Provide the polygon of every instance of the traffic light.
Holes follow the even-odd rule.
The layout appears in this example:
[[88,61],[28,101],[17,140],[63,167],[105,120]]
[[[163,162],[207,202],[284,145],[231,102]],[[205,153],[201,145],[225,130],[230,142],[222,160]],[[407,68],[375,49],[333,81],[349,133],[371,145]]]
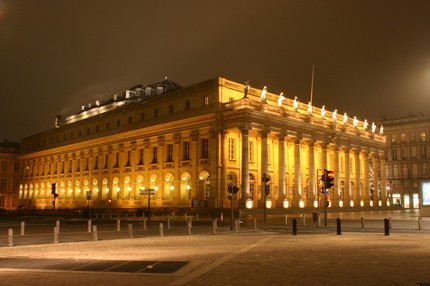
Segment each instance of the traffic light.
[[51,193],[54,199],[58,197],[59,196],[56,192],[56,183],[53,183],[51,189]]
[[270,195],[270,185],[265,185],[265,194],[266,196]]
[[240,189],[239,187],[235,186],[234,185],[230,183],[228,186],[228,190],[230,194],[236,194]]
[[331,188],[334,184],[334,171],[326,170],[325,168],[323,177],[325,186],[326,189]]
[[266,196],[270,195],[270,177],[264,173],[262,179],[264,188],[264,192]]

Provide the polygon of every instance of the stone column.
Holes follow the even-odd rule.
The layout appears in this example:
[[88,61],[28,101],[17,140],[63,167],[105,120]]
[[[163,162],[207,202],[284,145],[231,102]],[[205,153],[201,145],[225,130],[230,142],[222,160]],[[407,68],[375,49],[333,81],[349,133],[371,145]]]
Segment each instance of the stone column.
[[283,203],[286,198],[285,171],[285,135],[286,134],[282,133],[278,135],[279,147],[278,145],[279,159],[278,164],[279,164],[278,168],[279,172],[279,183],[278,181],[279,189],[279,194],[276,206],[279,208],[283,208]]
[[351,187],[350,183],[351,179],[350,160],[350,151],[348,147],[346,150],[345,148],[345,188],[343,196],[344,196],[343,199],[344,207],[350,207],[351,195]]
[[219,181],[220,181],[218,196],[218,199],[220,203],[219,207],[226,207],[230,204],[227,198],[228,194],[227,185],[227,158],[228,154],[227,153],[228,147],[227,136],[228,132],[226,130],[222,130],[221,132],[220,130],[221,142],[221,169]]
[[377,169],[378,163],[378,157],[376,153],[372,153],[370,157],[372,161],[373,176],[374,194],[373,203],[374,207],[380,206],[379,205],[379,182],[378,167]]
[[261,175],[260,177],[262,189],[261,190],[261,197],[259,201],[259,207],[264,207],[265,202],[264,199],[265,198],[264,191],[264,183],[262,179],[264,175],[268,176],[268,146],[267,139],[268,133],[271,131],[267,130],[264,130],[260,132],[262,140],[261,141]]
[[242,181],[241,188],[240,192],[241,194],[239,203],[239,207],[244,208],[246,207],[246,200],[248,199],[249,195],[249,131],[250,127],[248,126],[243,126],[240,128],[242,135],[242,163],[241,170],[242,168],[241,177],[241,183]]
[[355,168],[355,187],[356,185],[354,196],[353,194],[354,206],[356,207],[360,206],[361,200],[362,199],[361,192],[361,183],[360,164],[360,150],[356,149],[354,154]]
[[385,157],[383,153],[380,153],[379,155],[381,179],[381,190],[382,202],[382,206],[387,206],[387,195],[386,182],[385,161]]
[[363,173],[364,189],[362,190],[361,197],[364,202],[364,206],[369,206],[370,204],[369,193],[370,195],[369,168],[369,155],[367,151],[363,150],[362,149],[363,167]]
[[293,200],[292,207],[299,207],[299,203],[302,198],[301,195],[301,166],[300,162],[301,158],[300,153],[301,153],[300,146],[301,137],[296,137],[294,141],[294,173],[295,181],[293,195]]
[[333,150],[334,150],[334,186],[332,187],[332,191],[330,192],[331,196],[331,201],[334,207],[335,206],[339,206],[339,202],[340,184],[340,172],[339,147],[335,146]]
[[310,141],[308,144],[309,148],[309,179],[308,194],[307,207],[313,207],[313,203],[317,196],[316,192],[318,191],[316,185],[316,176],[315,171],[316,173],[315,166],[315,154],[314,141]]

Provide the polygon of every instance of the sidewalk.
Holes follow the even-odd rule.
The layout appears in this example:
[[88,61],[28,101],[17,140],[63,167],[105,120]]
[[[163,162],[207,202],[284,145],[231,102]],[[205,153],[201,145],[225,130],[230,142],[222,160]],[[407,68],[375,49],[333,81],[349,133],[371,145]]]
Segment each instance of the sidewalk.
[[22,269],[0,269],[0,277],[1,285],[21,285],[25,284],[40,285],[158,285],[303,285],[415,285],[419,282],[430,282],[430,235],[426,232],[396,233],[386,236],[382,233],[371,233],[349,232],[339,235],[333,232],[315,234],[311,233],[292,235],[290,231],[271,231],[269,226],[265,231],[261,227],[256,231],[245,229],[235,232],[227,230],[212,234],[196,234],[190,235],[172,233],[163,237],[155,236],[138,238],[8,247],[0,247],[0,259],[13,257],[67,259],[73,262],[89,259],[105,260],[184,261],[189,263],[172,274],[151,274],[111,272],[88,272],[72,270]]

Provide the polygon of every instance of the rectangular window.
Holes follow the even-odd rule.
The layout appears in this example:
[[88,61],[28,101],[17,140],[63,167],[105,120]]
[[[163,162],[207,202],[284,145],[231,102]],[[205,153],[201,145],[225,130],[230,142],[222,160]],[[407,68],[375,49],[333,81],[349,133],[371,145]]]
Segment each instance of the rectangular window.
[[407,157],[407,147],[403,146],[401,148],[401,157],[402,159],[406,159]]
[[2,162],[2,170],[3,172],[7,172],[8,168],[8,163],[6,162]]
[[209,97],[205,96],[207,97],[204,97],[204,103],[203,103],[205,106],[209,105]]
[[421,157],[423,158],[427,158],[427,152],[428,154],[427,149],[427,145],[422,145],[421,148]]
[[167,147],[167,157],[166,162],[173,162],[173,144],[168,144]]
[[406,178],[407,176],[408,178],[408,164],[402,164],[402,176]]
[[188,141],[184,141],[183,144],[183,160],[190,160],[190,142]]
[[410,140],[411,142],[415,142],[416,140],[416,133],[415,132],[411,132],[410,135]]
[[0,190],[6,190],[6,179],[1,179],[0,182]]
[[413,163],[412,166],[412,175],[415,179],[418,175],[418,167],[417,163]]
[[139,152],[139,160],[138,165],[143,165],[144,163],[143,164],[144,160],[144,149],[140,149]]
[[235,159],[235,139],[233,138],[229,138],[228,141],[228,159],[232,159],[231,160]]
[[400,141],[402,142],[406,142],[406,133],[401,133],[400,136]]
[[417,158],[417,147],[415,146],[411,146],[410,150],[411,154],[410,155],[411,159],[413,159]]
[[391,151],[391,159],[393,160],[397,160],[397,148],[392,148]]
[[129,167],[131,164],[131,150],[128,150],[127,152],[127,156],[126,165],[124,166]]
[[421,131],[420,134],[420,141],[426,141],[426,132],[425,131]]
[[397,164],[394,164],[393,167],[393,177],[395,178],[399,178],[399,169]]
[[201,158],[204,159],[208,159],[209,157],[209,139],[207,138],[202,138],[201,141]]
[[427,162],[423,162],[425,163],[422,163],[421,168],[422,176],[428,176],[428,166]]
[[145,113],[141,113],[141,121],[144,121],[145,119]]
[[397,141],[397,135],[396,134],[392,134],[391,137],[391,143],[396,143]]
[[158,148],[159,147],[155,146],[153,148],[153,158],[151,163],[154,164],[158,163]]
[[128,118],[128,124],[132,124],[132,118],[130,115]]
[[[249,151],[248,149],[249,155],[249,160],[250,162],[254,162],[255,161],[254,158],[254,143],[255,142],[251,141],[249,143]],[[282,143],[283,145],[283,142]]]

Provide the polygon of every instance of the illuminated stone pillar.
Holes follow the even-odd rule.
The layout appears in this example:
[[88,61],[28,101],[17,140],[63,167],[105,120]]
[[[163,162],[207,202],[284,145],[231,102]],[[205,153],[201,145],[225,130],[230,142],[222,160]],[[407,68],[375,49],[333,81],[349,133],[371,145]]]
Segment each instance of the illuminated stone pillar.
[[310,141],[308,144],[309,150],[309,186],[308,194],[307,207],[312,207],[313,203],[317,196],[316,178],[315,161],[315,154],[314,141]]
[[334,186],[332,187],[332,191],[330,192],[331,196],[331,201],[334,207],[335,206],[339,206],[339,202],[340,184],[340,168],[339,151],[339,147],[336,146],[335,145],[333,149],[334,153],[334,180]]
[[242,135],[242,159],[241,170],[242,168],[241,177],[241,186],[240,191],[241,195],[240,198],[239,205],[242,209],[246,207],[246,202],[249,197],[249,131],[250,127],[248,126],[243,126],[240,128]]
[[379,184],[378,167],[377,169],[378,163],[378,157],[376,153],[371,153],[370,158],[372,160],[372,164],[371,166],[373,170],[373,185],[374,191],[373,196],[374,194],[373,201],[373,206],[376,207],[379,205]]
[[286,199],[286,195],[285,174],[285,135],[286,134],[282,133],[278,135],[278,144],[279,161],[278,159],[279,181],[278,183],[279,187],[279,194],[276,206],[281,209],[284,205],[284,200]]
[[382,202],[382,206],[387,206],[387,196],[386,181],[386,177],[385,166],[386,168],[385,161],[385,155],[382,153],[380,153],[379,156],[380,165],[381,183],[381,190]]
[[363,188],[361,193],[361,197],[364,202],[364,206],[368,206],[370,205],[369,200],[370,189],[369,174],[369,156],[367,151],[363,150],[362,149],[363,169],[363,176],[364,188]]
[[228,194],[227,189],[227,159],[228,153],[227,155],[228,146],[227,137],[228,133],[225,129],[220,132],[221,140],[221,169],[219,181],[220,182],[218,195],[218,199],[220,203],[220,207],[226,207],[230,204],[227,198]]
[[261,142],[261,175],[260,177],[262,189],[261,192],[261,197],[258,204],[259,207],[264,207],[265,199],[264,191],[265,185],[264,187],[264,183],[262,180],[264,173],[267,177],[268,175],[268,144],[267,139],[268,133],[271,131],[266,130],[262,130],[260,133],[262,139]]
[[299,207],[300,200],[302,199],[301,196],[301,166],[300,162],[301,158],[300,154],[301,150],[300,151],[301,144],[300,146],[301,139],[300,137],[296,137],[294,141],[294,175],[295,179],[293,195],[293,201],[292,206],[295,207]]
[[350,202],[352,198],[351,195],[351,183],[350,185],[351,177],[350,157],[350,149],[348,148],[346,149],[345,150],[345,188],[343,196],[344,196],[343,201],[344,207],[348,207],[350,206]]
[[355,170],[355,191],[353,195],[354,205],[356,207],[360,206],[361,198],[362,200],[361,193],[361,187],[360,160],[360,150],[356,149],[354,154]]

